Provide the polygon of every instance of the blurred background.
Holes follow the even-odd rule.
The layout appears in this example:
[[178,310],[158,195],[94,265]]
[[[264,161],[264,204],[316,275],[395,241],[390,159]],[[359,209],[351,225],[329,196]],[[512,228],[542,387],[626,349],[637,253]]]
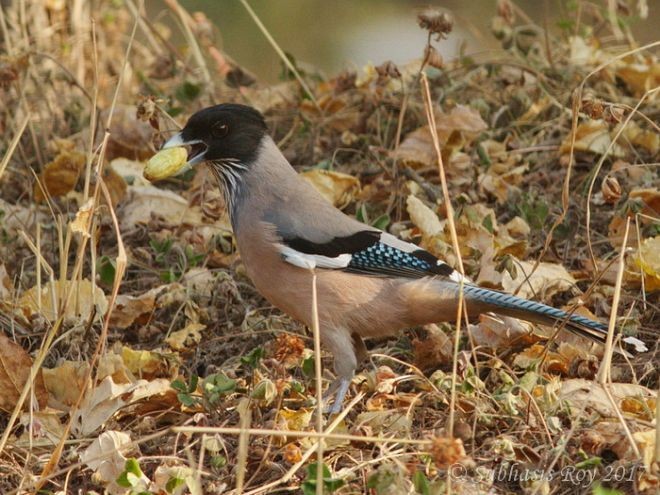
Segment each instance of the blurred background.
[[[251,0],[250,4],[281,47],[295,58],[302,67],[311,66],[329,75],[346,68],[358,68],[368,63],[379,64],[388,59],[400,65],[420,56],[427,34],[417,26],[416,13],[430,6],[445,8],[452,13],[456,21],[454,30],[447,41],[436,45],[445,58],[453,58],[461,52],[472,55],[500,49],[500,45],[491,32],[491,21],[497,9],[495,0],[450,0],[433,2],[414,0]],[[202,11],[219,30],[219,46],[243,67],[256,75],[264,82],[276,82],[281,69],[280,61],[245,9],[238,0],[181,0],[181,5],[191,12]],[[570,33],[579,14],[570,8],[570,3],[556,0],[520,0],[514,3],[535,23],[557,34]],[[640,0],[619,6],[630,11],[629,20],[636,40],[643,44],[657,39],[657,25],[651,22],[640,22],[640,13],[647,7],[651,19],[658,16],[660,0]],[[157,18],[163,15],[167,9],[160,0],[150,0],[147,4],[151,14]],[[592,7],[602,11],[604,29],[607,21],[605,2],[599,2]]]

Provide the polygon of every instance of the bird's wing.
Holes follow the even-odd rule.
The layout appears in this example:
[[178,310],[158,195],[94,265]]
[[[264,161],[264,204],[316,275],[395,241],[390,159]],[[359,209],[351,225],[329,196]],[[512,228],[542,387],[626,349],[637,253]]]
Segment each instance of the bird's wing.
[[298,236],[293,236],[280,233],[281,242],[278,247],[284,259],[291,264],[306,268],[316,268],[337,269],[374,276],[417,278],[428,276],[443,276],[455,281],[460,281],[461,275],[446,263],[414,244],[403,241],[390,234],[375,230],[361,230],[349,235],[320,242],[311,240]]

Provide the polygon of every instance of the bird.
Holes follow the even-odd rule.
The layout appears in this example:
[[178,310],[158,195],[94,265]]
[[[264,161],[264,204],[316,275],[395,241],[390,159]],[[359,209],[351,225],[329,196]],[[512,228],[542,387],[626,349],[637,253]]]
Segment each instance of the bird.
[[[206,162],[222,190],[242,263],[257,290],[274,306],[310,327],[313,323],[312,285],[316,276],[318,319],[321,343],[334,357],[335,380],[329,386],[324,397],[335,399],[326,410],[329,414],[339,413],[357,367],[368,355],[363,339],[392,335],[403,329],[425,324],[455,320],[460,290],[470,318],[489,312],[549,326],[562,322],[566,330],[601,343],[607,339],[607,326],[599,322],[500,291],[479,287],[448,264],[415,244],[404,241],[391,234],[360,222],[336,208],[292,167],[270,135],[263,115],[252,107],[235,103],[224,103],[198,110],[191,116],[181,131],[171,136],[160,148],[187,147],[187,167]],[[648,350],[641,340],[629,336],[621,339],[621,344],[636,353]]]

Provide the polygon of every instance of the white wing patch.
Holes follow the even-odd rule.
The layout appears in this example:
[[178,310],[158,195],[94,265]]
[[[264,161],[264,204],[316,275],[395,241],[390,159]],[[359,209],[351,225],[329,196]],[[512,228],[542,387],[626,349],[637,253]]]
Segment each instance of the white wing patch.
[[300,268],[311,269],[318,268],[339,269],[347,267],[351,260],[351,254],[342,254],[336,257],[329,257],[321,255],[315,255],[300,252],[290,247],[278,244],[278,248],[285,261]]
[[386,232],[382,232],[380,236],[380,242],[391,247],[407,253],[410,253],[420,249],[420,247],[412,243],[407,242],[400,239]]

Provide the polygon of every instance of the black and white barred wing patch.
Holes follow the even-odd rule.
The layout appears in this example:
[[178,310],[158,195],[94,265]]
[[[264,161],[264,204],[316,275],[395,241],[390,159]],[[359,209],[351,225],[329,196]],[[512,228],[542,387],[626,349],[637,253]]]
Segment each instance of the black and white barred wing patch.
[[459,282],[461,276],[448,265],[414,244],[405,242],[389,234],[379,231],[362,231],[350,236],[334,238],[326,243],[316,243],[298,237],[292,238],[283,237],[280,250],[285,260],[294,265],[306,268],[315,268],[340,269],[351,272],[374,276],[383,276],[417,278],[428,276],[443,276]]

